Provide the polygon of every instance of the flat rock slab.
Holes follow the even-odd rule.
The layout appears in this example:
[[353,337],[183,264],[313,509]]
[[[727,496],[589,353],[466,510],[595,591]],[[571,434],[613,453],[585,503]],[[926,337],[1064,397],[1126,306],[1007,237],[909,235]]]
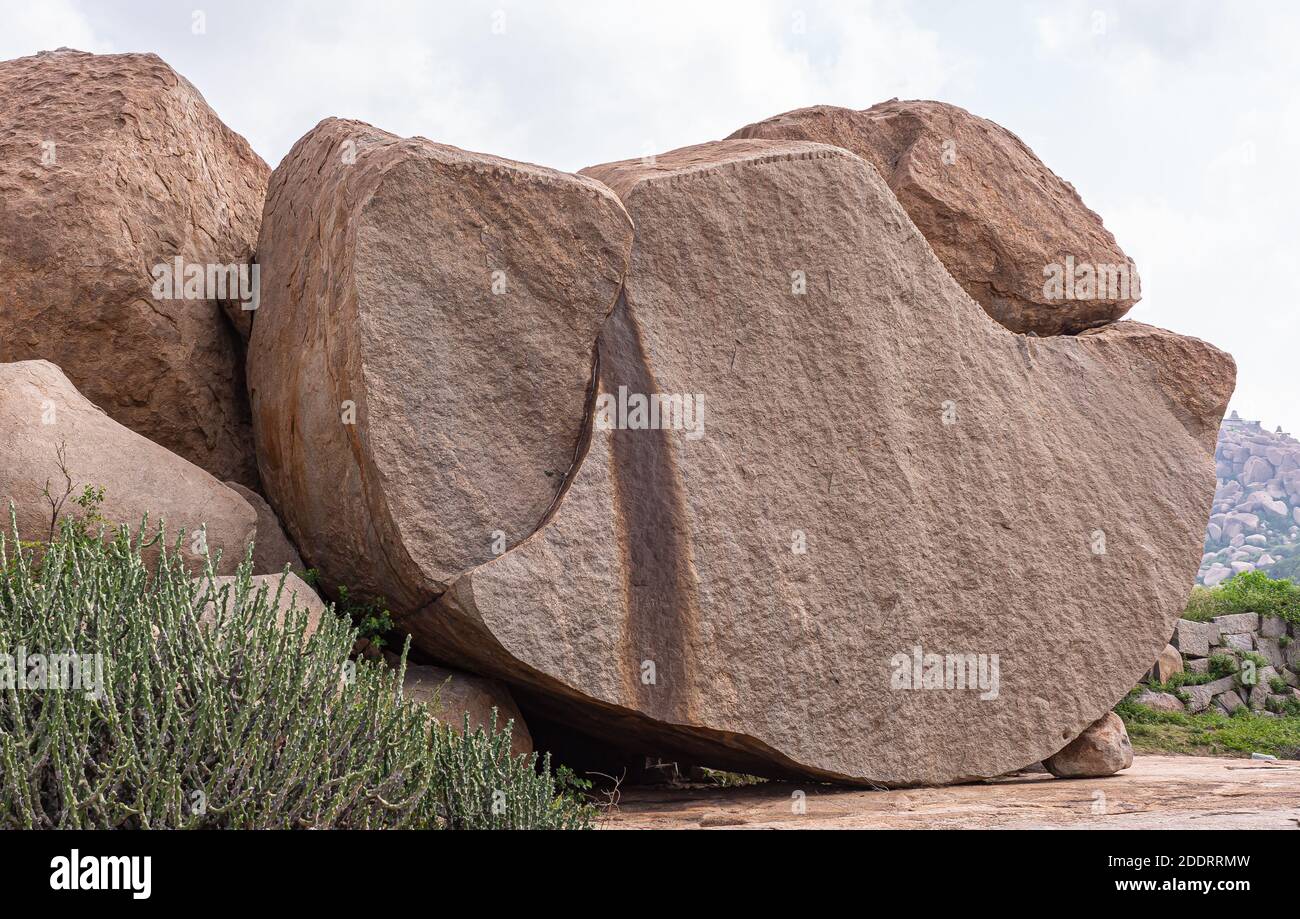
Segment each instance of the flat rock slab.
[[259,248],[263,297],[250,340],[248,376],[263,489],[306,563],[318,569],[329,588],[343,583],[356,595],[384,596],[396,609],[414,609],[429,602],[464,571],[507,551],[537,530],[567,485],[586,423],[596,338],[617,297],[631,244],[631,222],[613,193],[589,179],[411,138],[405,140],[362,123],[328,118],[297,143],[271,178]]
[[[1014,335],[991,321],[950,277],[874,169],[848,152],[821,144],[735,140],[587,170],[619,193],[638,229],[623,300],[602,333],[596,420],[580,469],[552,518],[536,536],[460,579],[436,607],[400,623],[443,660],[527,686],[549,702],[548,716],[637,749],[707,766],[893,785],[938,784],[999,774],[1053,754],[1124,697],[1166,645],[1197,568],[1214,487],[1213,434],[1233,386],[1232,360],[1202,342],[1132,323],[1089,336],[1034,339]],[[601,425],[601,397],[619,402],[624,392],[702,397],[705,410],[699,430]]]
[[[694,788],[684,789],[623,788],[618,808],[609,812],[604,826],[613,829],[769,828],[778,829],[954,829],[960,828],[1197,829],[1296,829],[1300,822],[1300,762],[1264,764],[1241,759],[1142,755],[1124,772],[1102,779],[1061,780],[1039,773],[999,778],[978,784],[931,789],[860,791],[776,783],[725,789]],[[793,813],[794,793],[802,791],[805,813]]]
[[[860,112],[826,105],[797,110],[743,128],[731,137],[813,141],[842,147],[864,158],[877,169],[952,276],[993,318],[1014,331],[1051,335],[1076,332],[1120,319],[1141,296],[1136,271],[1098,215],[1085,206],[1073,186],[1053,173],[1017,136],[998,125],[955,106],[939,102],[893,100]],[[1084,289],[1089,274],[1102,276],[1110,287],[1105,291]],[[1127,272],[1127,285],[1111,284],[1111,268]],[[1062,277],[1059,294],[1046,288],[1055,269]]]
[[[62,50],[0,63],[0,317],[0,363],[44,358],[58,365],[87,397],[120,423],[223,479],[255,486],[257,477],[239,337],[206,279],[208,267],[246,264],[256,242],[269,170],[244,139],[222,123],[194,86],[153,54],[96,55]],[[184,274],[197,265],[204,284],[186,294]]]

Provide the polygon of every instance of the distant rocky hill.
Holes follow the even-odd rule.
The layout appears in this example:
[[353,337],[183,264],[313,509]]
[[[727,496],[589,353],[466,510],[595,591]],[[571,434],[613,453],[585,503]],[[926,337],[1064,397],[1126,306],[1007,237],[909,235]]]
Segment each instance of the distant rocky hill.
[[1266,431],[1258,421],[1242,421],[1235,411],[1221,426],[1216,453],[1217,490],[1197,583],[1212,586],[1241,571],[1262,570],[1275,577],[1289,577],[1300,581],[1300,441],[1278,428],[1275,432]]

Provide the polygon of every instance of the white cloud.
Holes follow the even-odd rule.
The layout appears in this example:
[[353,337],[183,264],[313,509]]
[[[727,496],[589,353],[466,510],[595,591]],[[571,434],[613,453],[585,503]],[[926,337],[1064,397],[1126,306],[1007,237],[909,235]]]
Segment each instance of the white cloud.
[[0,61],[66,46],[96,52],[109,50],[108,46],[97,39],[87,20],[69,0],[43,0],[43,2],[16,2],[4,5],[0,35]]
[[[818,102],[864,107],[891,96],[938,96],[962,64],[962,59],[912,19],[905,5],[891,0],[659,1],[653,4],[608,3],[603,0],[475,0],[433,5],[416,0],[361,3],[294,0],[205,0],[206,32],[192,34],[190,11],[156,0],[82,4],[98,31],[124,50],[154,50],[194,82],[223,117],[274,165],[319,119],[333,114],[363,119],[385,129],[567,169],[723,137],[745,123]],[[46,42],[85,43],[79,31]]]

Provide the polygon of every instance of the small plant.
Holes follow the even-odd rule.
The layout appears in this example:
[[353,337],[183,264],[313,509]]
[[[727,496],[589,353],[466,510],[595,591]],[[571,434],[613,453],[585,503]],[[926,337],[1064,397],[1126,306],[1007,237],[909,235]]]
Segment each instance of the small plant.
[[745,787],[765,783],[768,779],[750,775],[706,768],[701,768],[706,782],[721,787]]
[[1241,655],[1243,660],[1247,660],[1254,664],[1257,671],[1260,671],[1267,667],[1271,666],[1271,662],[1265,657],[1255,652],[1245,652]]
[[1200,685],[1213,681],[1216,677],[1210,673],[1195,673],[1184,670],[1174,674],[1164,683],[1149,683],[1151,691],[1177,694],[1182,691],[1183,687]]
[[[358,629],[358,638],[366,640],[378,650],[388,645],[385,635],[394,629],[394,621],[384,598],[367,601],[353,597],[346,585],[338,585],[336,592],[338,597],[336,608],[340,614],[348,617]],[[312,568],[303,572],[303,580],[325,599],[322,580],[318,569]]]
[[383,597],[370,600],[359,599],[353,596],[345,585],[339,585],[336,592],[338,597],[337,606],[338,611],[349,618],[357,628],[359,638],[366,639],[378,650],[386,646],[385,634],[393,630],[394,622]]
[[1278,676],[1274,676],[1269,678],[1269,686],[1272,692],[1276,694],[1281,694],[1286,693],[1289,687],[1285,680]]
[[1209,673],[1213,681],[1219,679],[1233,675],[1239,671],[1239,665],[1237,659],[1231,655],[1220,653],[1210,656]]

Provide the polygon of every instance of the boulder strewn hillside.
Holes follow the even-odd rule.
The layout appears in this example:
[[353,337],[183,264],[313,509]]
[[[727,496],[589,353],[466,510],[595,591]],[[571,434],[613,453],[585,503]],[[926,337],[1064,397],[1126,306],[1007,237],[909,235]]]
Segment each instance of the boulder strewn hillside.
[[1271,433],[1257,421],[1242,421],[1235,412],[1221,427],[1216,453],[1217,491],[1197,581],[1210,587],[1237,573],[1261,569],[1275,577],[1300,578],[1300,441],[1279,429]]

